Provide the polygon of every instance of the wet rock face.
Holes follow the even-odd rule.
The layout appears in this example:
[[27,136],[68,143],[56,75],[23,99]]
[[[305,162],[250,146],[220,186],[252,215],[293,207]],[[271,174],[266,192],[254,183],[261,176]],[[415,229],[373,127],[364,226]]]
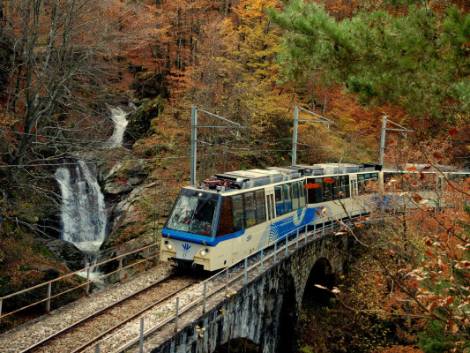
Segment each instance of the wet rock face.
[[80,270],[85,266],[86,256],[76,247],[71,243],[64,241],[60,239],[54,239],[50,240],[43,240],[44,244],[56,257],[64,260],[68,267],[73,271]]
[[126,130],[125,137],[126,144],[131,145],[139,139],[147,135],[151,127],[151,123],[153,119],[157,118],[163,111],[163,99],[160,97],[152,99],[143,99],[140,105],[135,111],[128,116],[128,125]]
[[160,187],[156,182],[135,187],[127,196],[122,198],[114,207],[112,213],[112,224],[109,236],[104,247],[112,247],[127,242],[124,246],[127,250],[134,249],[146,245],[155,240],[155,220],[149,212],[148,208],[153,199],[154,189]]
[[146,179],[148,172],[145,161],[141,160],[127,160],[125,161],[116,163],[106,175],[105,175],[103,183],[103,191],[105,194],[118,195],[131,192],[134,188],[142,183]]

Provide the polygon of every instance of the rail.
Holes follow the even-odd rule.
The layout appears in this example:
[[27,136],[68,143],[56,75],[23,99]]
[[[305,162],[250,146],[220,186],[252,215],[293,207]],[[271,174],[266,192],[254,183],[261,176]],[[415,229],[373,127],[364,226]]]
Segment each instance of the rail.
[[[230,287],[239,282],[245,285],[249,283],[249,278],[253,279],[269,268],[277,264],[281,260],[286,258],[299,249],[314,241],[334,232],[341,227],[340,219],[335,219],[335,217],[329,217],[318,224],[313,223],[302,226],[289,233],[282,239],[268,244],[263,248],[252,253],[244,259],[237,263],[218,272],[211,277],[199,283],[198,286],[202,286],[202,295],[197,295],[195,299],[181,305],[182,301],[178,295],[175,299],[174,311],[157,324],[145,329],[145,318],[140,316],[140,324],[133,338],[112,353],[120,353],[125,351],[134,346],[139,346],[139,352],[144,352],[144,343],[146,338],[173,323],[175,332],[179,329],[179,320],[182,315],[197,308],[198,306],[202,306],[202,314],[206,313],[208,301],[216,295],[222,292],[228,295]],[[93,352],[100,352],[101,345],[107,340],[112,338],[112,336],[106,338],[95,346]],[[352,219],[346,223],[352,223]]]
[[[168,281],[171,276],[169,276],[164,279],[150,285],[116,302],[114,302],[107,306],[83,318],[45,338],[44,339],[33,344],[22,350],[20,353],[28,353],[34,351],[39,348],[58,338],[62,335],[70,331],[75,328],[87,323],[114,308],[117,307],[149,290],[162,284],[163,282]],[[91,346],[101,338],[106,335],[114,331],[125,323],[137,317],[146,311],[157,305],[178,294],[178,293],[191,286],[195,282],[193,281],[177,290],[169,294],[164,295],[163,297],[139,310],[135,313],[131,313],[129,317],[108,328],[96,336],[86,342],[81,344],[79,348],[75,348],[69,353],[77,353],[82,351],[88,347]]]
[[[113,275],[118,275],[118,280],[106,283],[103,288],[123,280],[123,271],[132,269],[140,265],[146,266],[151,261],[158,258],[158,245],[153,243],[142,247],[108,259],[91,264],[87,264],[84,268],[58,277],[4,296],[0,297],[0,321],[27,309],[43,304],[47,313],[51,311],[53,301],[70,293],[79,290],[84,290],[82,294],[89,295],[94,281],[107,279]],[[22,306],[14,307],[8,311],[5,310],[9,301],[16,299],[21,300],[20,296],[29,295],[40,298]],[[114,261],[116,268],[108,272],[100,274],[94,279],[92,279],[93,269],[98,269],[106,265],[111,266]],[[132,259],[132,257],[141,257],[141,259],[126,264],[127,260]],[[75,279],[80,282],[77,284],[72,284]],[[62,291],[60,287],[66,287]],[[60,290],[55,293],[54,290]]]

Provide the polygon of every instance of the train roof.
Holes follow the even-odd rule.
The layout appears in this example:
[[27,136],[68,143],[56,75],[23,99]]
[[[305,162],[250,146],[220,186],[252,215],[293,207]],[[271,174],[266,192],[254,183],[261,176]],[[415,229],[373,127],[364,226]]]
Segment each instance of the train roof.
[[329,163],[324,163],[320,164],[306,165],[302,164],[285,167],[271,167],[264,169],[254,169],[230,171],[215,175],[211,178],[205,180],[202,185],[202,189],[206,190],[231,191],[256,187],[299,178],[303,176],[330,175],[363,172],[380,170],[381,166],[373,164],[330,163]]
[[470,173],[469,169],[459,170],[457,167],[448,165],[441,165],[437,164],[435,165],[415,163],[407,163],[404,167],[398,168],[386,168],[382,170],[386,173],[407,173],[411,172],[438,173],[443,173],[441,172],[450,173],[466,174]]

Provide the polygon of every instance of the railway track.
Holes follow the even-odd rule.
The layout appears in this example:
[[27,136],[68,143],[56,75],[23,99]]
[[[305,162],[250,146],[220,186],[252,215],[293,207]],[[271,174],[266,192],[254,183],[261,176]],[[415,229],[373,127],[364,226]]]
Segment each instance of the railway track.
[[102,338],[117,330],[130,321],[135,319],[141,315],[169,299],[200,280],[193,277],[171,275],[165,279],[149,286],[98,311],[82,319],[21,351],[20,353],[77,353],[95,345]]

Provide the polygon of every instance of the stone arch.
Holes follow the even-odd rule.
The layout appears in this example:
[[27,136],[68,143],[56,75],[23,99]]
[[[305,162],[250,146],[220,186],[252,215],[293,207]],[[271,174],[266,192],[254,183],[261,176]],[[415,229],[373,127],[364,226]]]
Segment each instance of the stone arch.
[[262,353],[262,347],[248,338],[240,337],[231,339],[227,342],[221,345],[217,346],[213,353],[228,353],[226,352],[235,353]]
[[276,353],[295,353],[297,350],[297,334],[298,308],[296,298],[296,289],[294,279],[289,275],[283,279],[282,294],[282,302],[280,306],[276,336]]
[[327,305],[332,295],[328,290],[320,288],[323,287],[330,289],[334,286],[336,279],[331,263],[327,258],[323,257],[316,260],[310,271],[309,275],[304,287],[302,301],[302,306],[306,301],[310,304],[322,306]]

